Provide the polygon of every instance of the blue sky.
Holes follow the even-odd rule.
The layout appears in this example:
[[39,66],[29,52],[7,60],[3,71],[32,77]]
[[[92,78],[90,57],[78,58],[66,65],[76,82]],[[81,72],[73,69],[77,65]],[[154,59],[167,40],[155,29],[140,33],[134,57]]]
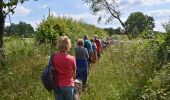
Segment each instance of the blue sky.
[[[98,16],[96,15],[97,16],[92,15],[90,11],[89,12],[89,7],[86,3],[85,5],[82,0],[40,0],[36,1],[30,0],[21,5],[18,5],[16,9],[15,10],[15,14],[11,16],[12,23],[18,23],[19,21],[23,21],[28,23],[32,25],[35,29],[44,17],[47,17],[48,13],[48,8],[52,9],[51,10],[51,13],[55,16],[68,16],[73,18],[77,20],[82,20],[87,23],[96,25],[96,26],[104,28],[105,27],[112,27],[114,28],[121,27],[120,23],[116,20],[115,20],[111,23],[106,25],[103,20],[101,23],[98,23],[97,20]],[[119,6],[119,8],[122,12],[121,20],[122,19],[124,22],[133,11],[134,12],[138,11],[143,12],[143,13],[153,17],[155,20],[155,24],[156,26],[154,30],[163,31],[164,31],[163,26],[162,28],[162,23],[167,23],[170,19],[170,0],[116,0]],[[9,19],[7,16],[6,21],[6,25],[9,25]],[[112,0],[107,0],[110,1]]]

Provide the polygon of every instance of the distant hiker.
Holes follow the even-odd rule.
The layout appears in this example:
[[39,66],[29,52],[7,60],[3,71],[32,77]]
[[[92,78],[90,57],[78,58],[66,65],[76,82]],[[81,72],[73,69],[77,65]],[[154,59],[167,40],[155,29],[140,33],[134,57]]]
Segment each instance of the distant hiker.
[[99,40],[97,35],[95,35],[94,38],[94,40],[96,44],[97,50],[96,48],[98,59],[99,60],[100,60],[102,48],[101,41]]
[[96,63],[97,59],[97,47],[95,42],[94,39],[91,39],[92,47],[93,51],[92,56],[92,63]]
[[86,85],[88,74],[88,60],[89,56],[87,48],[83,47],[84,43],[83,39],[78,39],[77,44],[78,46],[75,51],[76,63],[77,65],[76,78],[77,79],[81,80],[83,83],[83,87],[87,86]]
[[90,40],[89,40],[87,35],[85,35],[83,39],[84,39],[84,47],[87,48],[89,56],[88,61],[89,66],[90,65],[92,57],[92,51],[93,53],[92,44]]
[[57,100],[73,100],[74,90],[74,85],[75,87],[74,80],[76,76],[76,62],[75,57],[72,56],[68,54],[69,51],[71,47],[71,43],[69,38],[67,36],[63,36],[59,38],[58,45],[59,52],[55,53],[54,58],[54,69],[57,73],[57,78],[56,83],[55,81],[57,87],[55,91],[54,90],[55,98]]
[[101,40],[101,44],[103,49],[106,49],[106,41],[103,37]]
[[109,47],[110,45],[110,38],[108,38],[110,37],[106,38],[106,47]]

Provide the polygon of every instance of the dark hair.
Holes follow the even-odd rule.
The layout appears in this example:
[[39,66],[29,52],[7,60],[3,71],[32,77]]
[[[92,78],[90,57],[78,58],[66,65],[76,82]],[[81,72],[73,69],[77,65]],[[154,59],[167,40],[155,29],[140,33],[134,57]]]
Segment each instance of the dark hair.
[[94,42],[94,39],[89,40],[92,42]]

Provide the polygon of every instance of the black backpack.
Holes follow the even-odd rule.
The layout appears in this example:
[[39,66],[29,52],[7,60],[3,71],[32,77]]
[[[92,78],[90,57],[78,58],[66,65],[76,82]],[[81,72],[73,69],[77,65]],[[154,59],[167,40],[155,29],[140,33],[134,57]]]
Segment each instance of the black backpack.
[[55,54],[52,54],[50,57],[49,63],[48,64],[43,71],[41,77],[44,87],[50,92],[51,92],[55,89],[56,85],[55,87],[56,73],[56,71],[55,73],[54,68],[53,59]]

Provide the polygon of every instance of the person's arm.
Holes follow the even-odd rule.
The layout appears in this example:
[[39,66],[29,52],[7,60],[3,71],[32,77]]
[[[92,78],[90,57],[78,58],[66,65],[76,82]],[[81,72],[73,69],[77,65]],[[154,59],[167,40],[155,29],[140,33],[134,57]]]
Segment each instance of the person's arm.
[[86,55],[87,59],[89,58],[89,54],[87,49],[85,48]]
[[73,62],[73,75],[74,81],[76,78],[76,68],[77,70],[76,63],[76,59],[74,57]]
[[73,77],[75,81],[76,78],[76,70],[73,70]]
[[99,39],[100,49],[102,52],[103,50],[103,49],[101,41]]

